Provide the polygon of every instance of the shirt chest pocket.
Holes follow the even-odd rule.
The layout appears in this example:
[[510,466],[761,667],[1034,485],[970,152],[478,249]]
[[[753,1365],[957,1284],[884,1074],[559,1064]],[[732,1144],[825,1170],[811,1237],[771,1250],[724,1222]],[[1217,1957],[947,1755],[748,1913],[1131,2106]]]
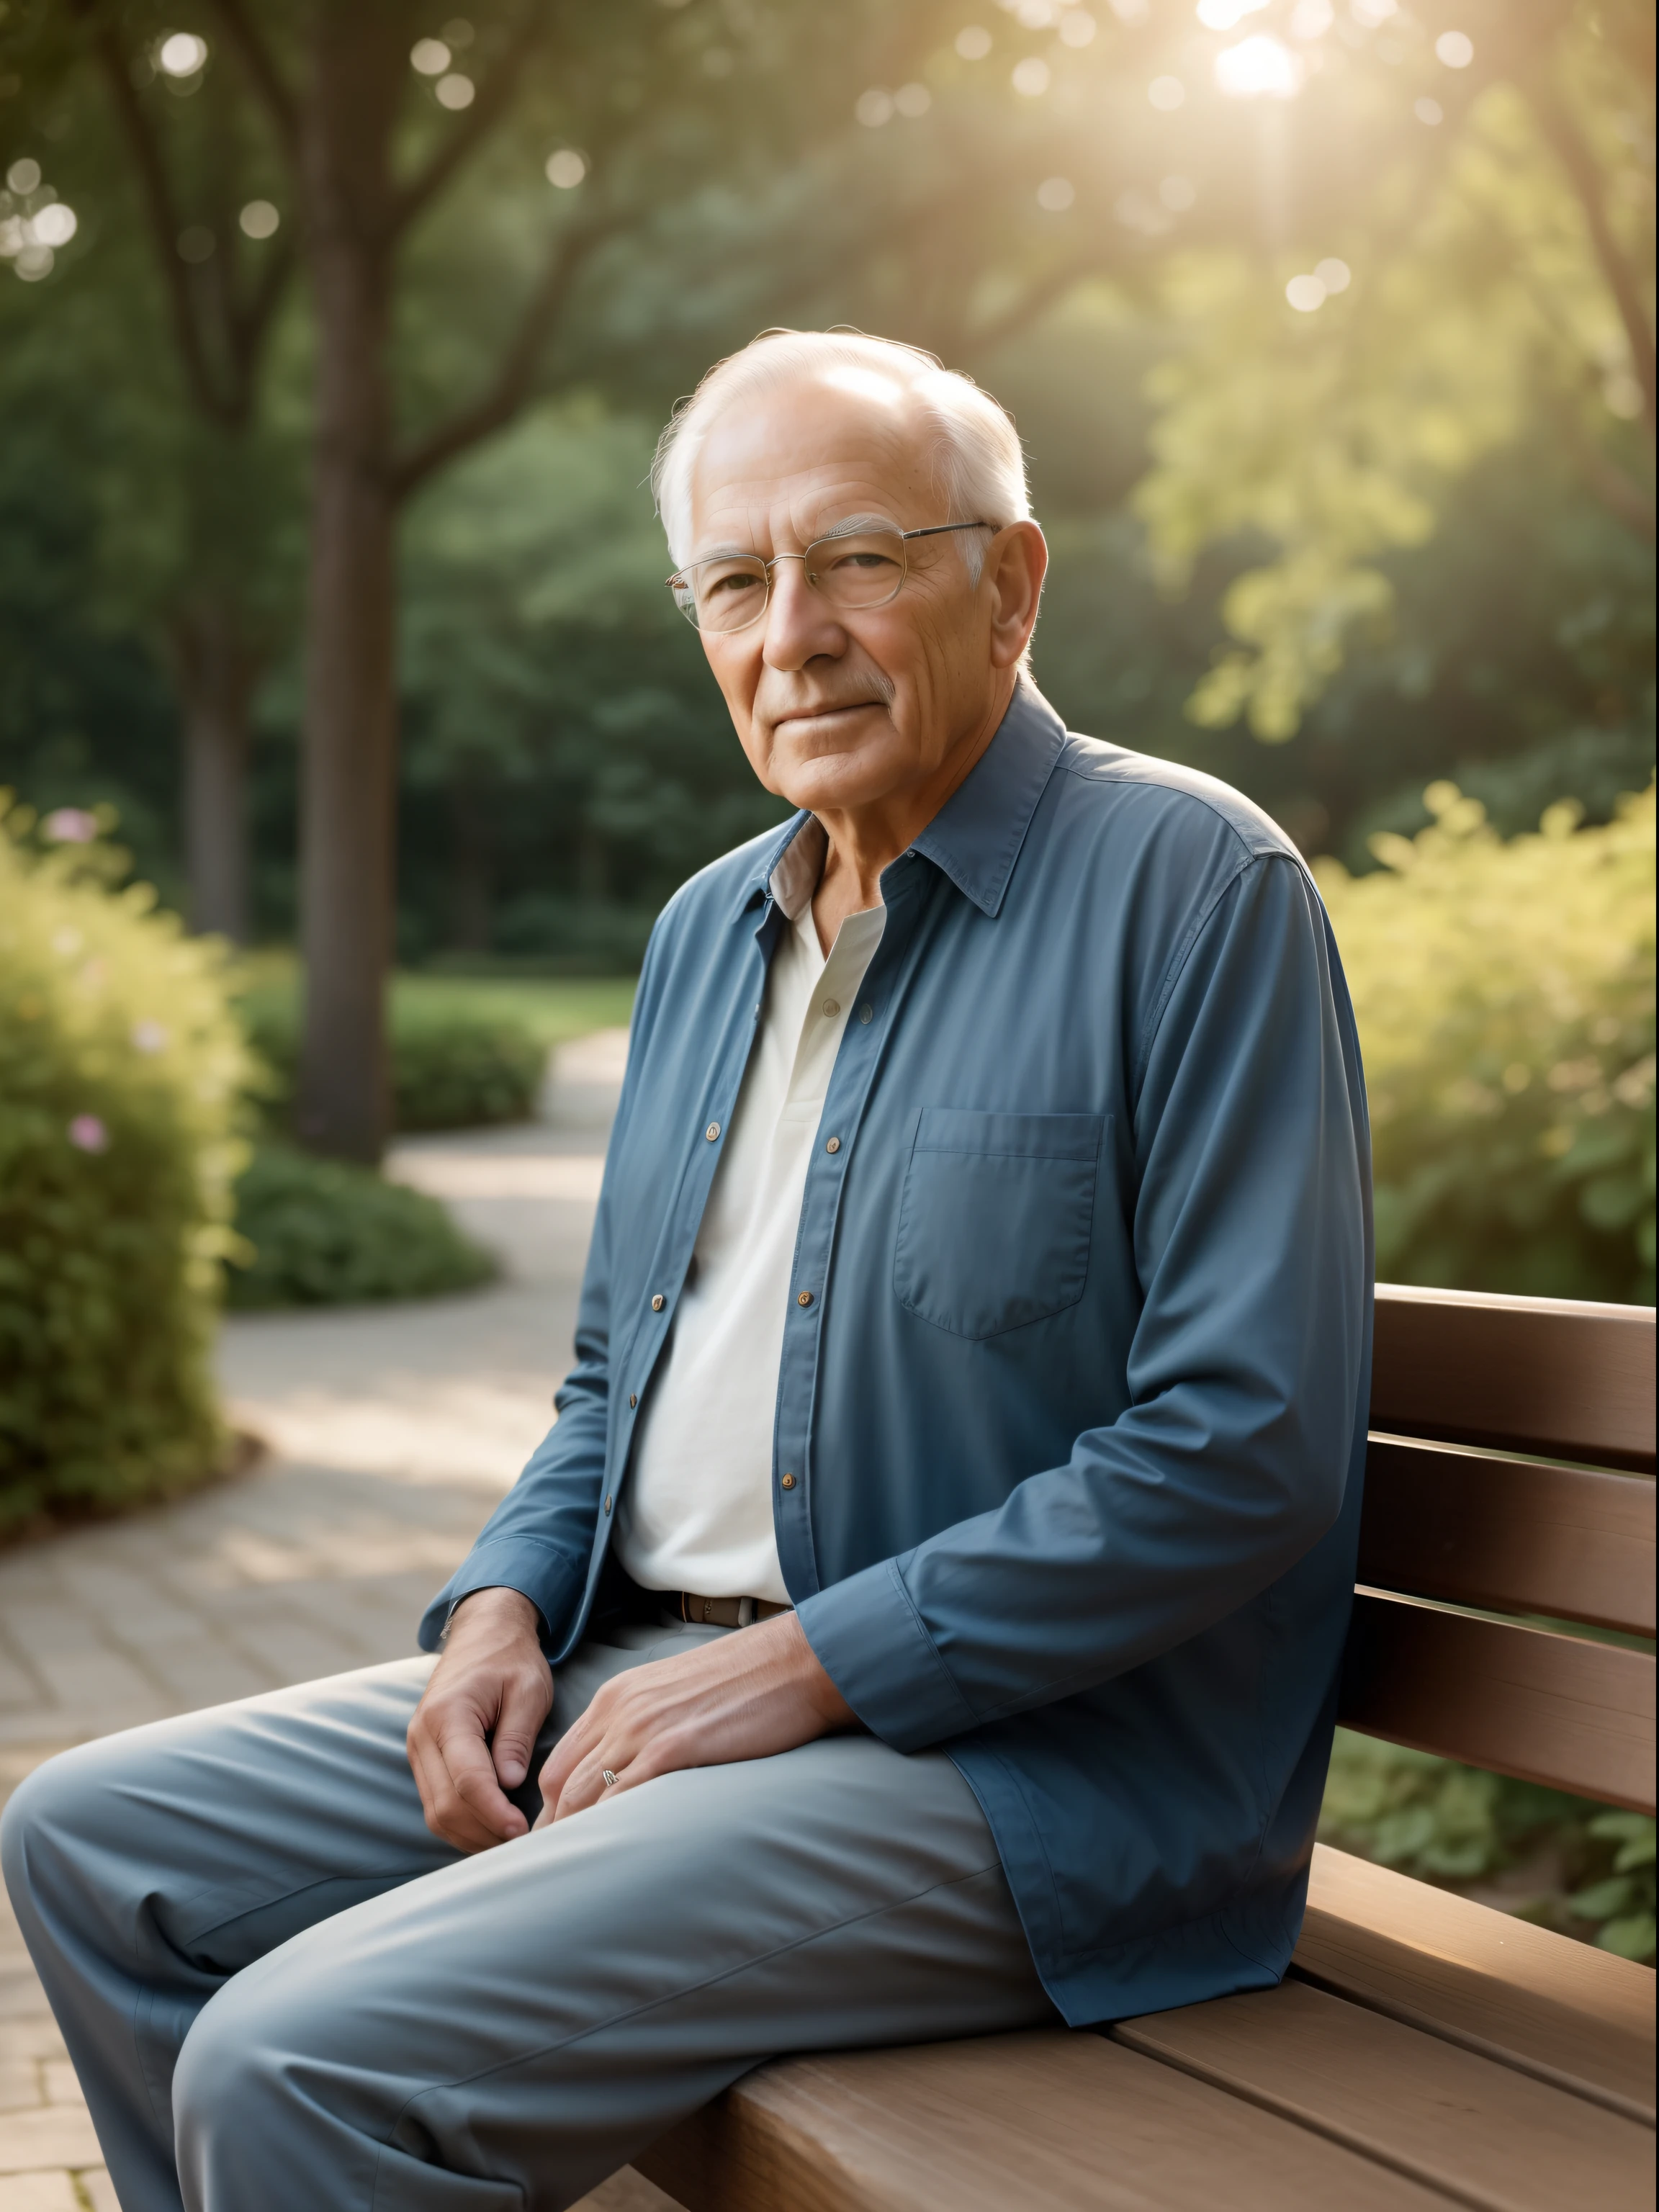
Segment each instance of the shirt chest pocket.
[[1030,1114],[927,1108],[920,1115],[900,1203],[894,1265],[894,1291],[903,1308],[934,1326],[967,1339],[981,1340],[1054,1316],[1080,1300],[1087,1278],[1099,1161],[1110,1117],[1085,1115]]

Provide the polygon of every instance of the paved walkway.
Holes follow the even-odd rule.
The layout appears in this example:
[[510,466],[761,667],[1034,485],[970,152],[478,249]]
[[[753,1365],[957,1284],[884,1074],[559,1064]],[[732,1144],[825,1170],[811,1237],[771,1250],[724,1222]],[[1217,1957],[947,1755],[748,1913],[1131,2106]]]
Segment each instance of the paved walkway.
[[[507,1130],[411,1140],[396,1148],[390,1172],[449,1200],[466,1228],[502,1255],[503,1278],[469,1297],[416,1304],[231,1318],[222,1338],[220,1370],[233,1418],[271,1447],[252,1472],[179,1504],[0,1553],[0,1798],[52,1750],[145,1721],[413,1652],[417,1618],[549,1424],[550,1391],[569,1356],[577,1291],[626,1039],[618,1030],[563,1048],[542,1123]],[[8,1909],[0,1898],[0,2212],[118,2212],[77,2084]],[[670,2202],[637,2177],[623,2175],[585,2202],[591,2212],[645,2212]]]

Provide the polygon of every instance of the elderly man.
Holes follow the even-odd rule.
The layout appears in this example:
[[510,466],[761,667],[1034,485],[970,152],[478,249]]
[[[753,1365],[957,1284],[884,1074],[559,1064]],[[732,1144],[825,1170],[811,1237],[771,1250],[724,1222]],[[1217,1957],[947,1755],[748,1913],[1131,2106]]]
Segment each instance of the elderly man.
[[127,2212],[562,2207],[769,2054],[1109,2019],[1276,1981],[1297,1938],[1353,1574],[1369,1360],[1368,1158],[1359,1057],[1334,944],[1307,872],[1270,820],[1216,782],[1064,730],[1024,672],[1046,560],[1012,424],[980,391],[908,349],[855,336],[773,333],[716,368],[665,434],[656,478],[680,608],[695,624],[756,775],[799,811],[684,887],[650,944],[560,1419],[422,1624],[420,1658],[195,1715],[70,1752],[25,1784],[6,1822],[6,1873]]

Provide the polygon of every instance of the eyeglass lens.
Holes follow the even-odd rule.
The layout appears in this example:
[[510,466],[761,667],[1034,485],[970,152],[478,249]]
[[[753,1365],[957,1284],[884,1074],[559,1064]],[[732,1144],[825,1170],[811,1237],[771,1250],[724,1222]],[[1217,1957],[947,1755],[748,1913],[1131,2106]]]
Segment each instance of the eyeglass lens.
[[[803,556],[806,580],[832,605],[845,611],[879,606],[894,598],[906,576],[905,544],[898,533],[873,532],[826,538],[810,545]],[[676,604],[696,628],[726,634],[748,627],[764,613],[769,590],[767,564],[757,556],[732,556],[696,563],[672,580]]]

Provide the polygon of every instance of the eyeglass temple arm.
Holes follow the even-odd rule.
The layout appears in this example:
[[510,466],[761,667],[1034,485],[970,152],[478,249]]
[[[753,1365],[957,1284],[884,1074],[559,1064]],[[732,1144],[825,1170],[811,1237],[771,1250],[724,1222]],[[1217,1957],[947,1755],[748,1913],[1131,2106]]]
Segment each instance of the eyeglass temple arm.
[[903,542],[920,538],[939,534],[945,534],[970,529],[983,528],[994,531],[1000,526],[981,520],[975,520],[945,526],[934,526],[915,530],[896,533]]

